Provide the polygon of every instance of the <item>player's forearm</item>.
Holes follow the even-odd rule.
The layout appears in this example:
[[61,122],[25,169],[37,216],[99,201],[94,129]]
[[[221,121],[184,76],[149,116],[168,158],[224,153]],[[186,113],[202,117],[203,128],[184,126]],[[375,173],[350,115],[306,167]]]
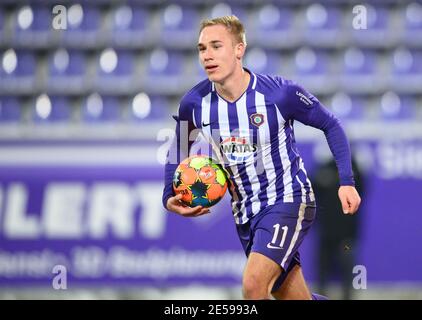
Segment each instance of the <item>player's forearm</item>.
[[165,209],[167,209],[167,202],[170,197],[174,196],[174,194],[172,184],[173,176],[176,169],[178,165],[176,164],[172,164],[168,163],[165,165],[164,180],[164,188],[162,198],[162,202]]
[[324,131],[328,144],[336,162],[339,174],[340,185],[355,185],[352,168],[351,161],[351,155],[350,146],[344,130],[340,123],[337,119],[333,118],[330,122],[324,129]]
[[[166,160],[166,164],[164,170],[164,187],[163,191],[162,200],[163,205],[167,210],[167,200],[171,197],[175,195],[173,189],[172,183],[174,173],[181,161],[188,157],[190,148],[194,142],[188,139],[193,127],[191,123],[187,122],[184,123],[180,121],[178,117],[173,117],[177,122],[175,130],[175,135],[172,143],[169,149]],[[187,130],[187,132],[183,132],[183,128]]]

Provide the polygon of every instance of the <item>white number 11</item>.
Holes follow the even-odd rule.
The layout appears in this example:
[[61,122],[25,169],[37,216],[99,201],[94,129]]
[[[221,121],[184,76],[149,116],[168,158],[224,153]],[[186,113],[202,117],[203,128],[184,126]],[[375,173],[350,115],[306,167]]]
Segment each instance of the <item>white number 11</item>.
[[[280,229],[280,224],[276,224],[272,226],[275,228],[275,229],[273,237],[271,243],[272,245],[276,245],[276,243],[279,233]],[[282,248],[286,239],[288,228],[288,226],[286,225],[281,228],[283,231],[283,232],[279,246],[280,247]]]

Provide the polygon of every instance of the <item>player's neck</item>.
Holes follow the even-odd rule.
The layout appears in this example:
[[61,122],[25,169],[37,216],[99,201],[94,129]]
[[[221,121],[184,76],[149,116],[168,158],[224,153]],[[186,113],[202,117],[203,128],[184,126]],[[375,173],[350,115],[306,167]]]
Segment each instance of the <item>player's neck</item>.
[[236,72],[228,79],[223,83],[215,83],[216,89],[219,95],[228,101],[233,102],[240,98],[247,89],[249,85],[251,75],[246,71],[242,68],[237,72]]

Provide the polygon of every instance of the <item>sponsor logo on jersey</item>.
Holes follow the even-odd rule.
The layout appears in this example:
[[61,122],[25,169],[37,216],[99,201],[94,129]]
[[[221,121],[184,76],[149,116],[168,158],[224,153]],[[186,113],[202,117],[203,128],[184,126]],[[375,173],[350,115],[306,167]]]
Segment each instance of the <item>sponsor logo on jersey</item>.
[[222,152],[229,160],[239,162],[243,162],[252,158],[253,158],[254,154],[258,148],[256,144],[249,143],[246,138],[240,137],[229,137],[224,139],[221,143],[220,148]]
[[296,95],[299,96],[301,101],[308,106],[311,106],[313,103],[306,95],[301,92],[297,91],[296,90]]

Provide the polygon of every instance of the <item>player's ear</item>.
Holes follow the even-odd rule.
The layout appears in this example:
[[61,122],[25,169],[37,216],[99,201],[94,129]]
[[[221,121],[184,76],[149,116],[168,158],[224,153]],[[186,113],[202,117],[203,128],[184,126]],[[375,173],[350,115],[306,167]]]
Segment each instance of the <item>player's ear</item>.
[[240,42],[241,43],[236,44],[235,50],[236,52],[236,58],[241,59],[242,59],[245,53],[246,47],[246,45],[245,44]]

